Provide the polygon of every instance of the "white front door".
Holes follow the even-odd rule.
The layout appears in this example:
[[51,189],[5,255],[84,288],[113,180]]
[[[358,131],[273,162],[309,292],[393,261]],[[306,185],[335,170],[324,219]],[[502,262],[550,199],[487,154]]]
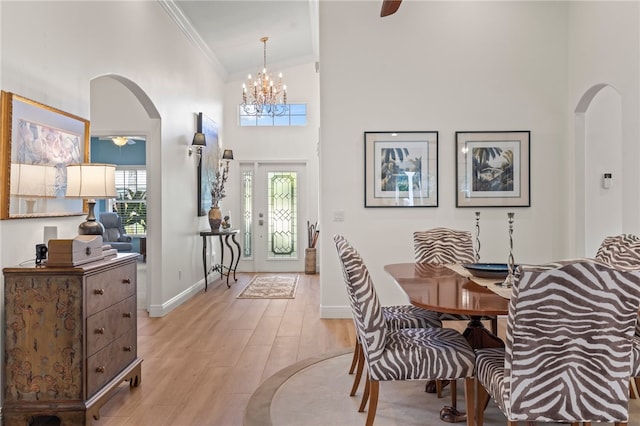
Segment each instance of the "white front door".
[[[304,188],[306,187],[306,165],[301,162],[263,162],[259,163],[241,165],[244,178],[244,232],[245,237],[242,261],[246,270],[252,270],[256,272],[304,272],[304,256],[306,245],[306,205]],[[252,176],[249,183],[247,179],[248,174]]]

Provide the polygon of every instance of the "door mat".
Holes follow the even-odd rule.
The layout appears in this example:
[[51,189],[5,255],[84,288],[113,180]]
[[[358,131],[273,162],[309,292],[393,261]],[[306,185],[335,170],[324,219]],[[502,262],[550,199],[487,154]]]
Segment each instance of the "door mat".
[[249,283],[236,298],[263,299],[294,299],[296,291],[299,277],[298,275],[258,275],[253,277]]

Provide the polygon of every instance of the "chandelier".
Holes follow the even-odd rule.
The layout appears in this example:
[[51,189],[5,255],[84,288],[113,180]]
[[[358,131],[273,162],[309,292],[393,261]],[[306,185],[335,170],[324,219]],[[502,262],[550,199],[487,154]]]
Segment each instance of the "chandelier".
[[287,94],[286,85],[282,85],[282,73],[279,74],[277,84],[273,79],[272,75],[267,72],[267,55],[266,44],[269,37],[263,37],[259,40],[264,44],[264,66],[262,72],[258,73],[256,78],[252,79],[251,75],[248,76],[247,84],[243,84],[243,99],[241,106],[245,115],[256,116],[268,115],[273,116],[279,116],[287,113]]

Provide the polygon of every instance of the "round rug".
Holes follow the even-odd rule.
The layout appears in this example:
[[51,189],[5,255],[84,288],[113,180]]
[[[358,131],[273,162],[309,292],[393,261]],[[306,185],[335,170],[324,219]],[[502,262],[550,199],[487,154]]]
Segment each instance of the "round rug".
[[[265,381],[252,395],[247,406],[244,421],[244,426],[361,426],[365,424],[367,412],[359,413],[358,409],[364,386],[362,382],[356,396],[350,398],[349,394],[353,381],[353,375],[347,374],[352,358],[352,351],[343,350],[305,360],[285,368]],[[435,394],[429,394],[424,391],[426,380],[406,381],[380,382],[379,401],[375,422],[375,426],[448,425],[439,419],[439,412],[442,407],[450,404],[449,387],[445,388],[443,398],[438,399]],[[489,426],[504,426],[505,418],[492,400],[486,409],[484,425]],[[630,425],[637,425],[640,418],[640,399],[631,399],[630,404]],[[465,410],[463,381],[458,381],[458,409]],[[600,423],[601,426],[610,425],[612,423]],[[544,423],[551,426],[558,423]],[[463,426],[465,422],[456,424]]]
[[[282,370],[265,381],[250,398],[245,415],[244,426],[311,426],[348,425],[361,426],[365,424],[367,411],[359,413],[358,410],[364,386],[362,381],[355,397],[349,396],[354,376],[347,374],[352,358],[352,350],[336,352],[305,360]],[[439,411],[444,406],[450,404],[450,397],[447,389],[441,399],[424,391],[426,380],[381,382],[380,386],[378,407],[375,419],[375,426],[424,425],[446,424],[439,419]],[[486,412],[485,425],[504,425],[504,416],[498,412],[491,413]],[[464,410],[464,395],[462,383],[458,387],[458,407]]]

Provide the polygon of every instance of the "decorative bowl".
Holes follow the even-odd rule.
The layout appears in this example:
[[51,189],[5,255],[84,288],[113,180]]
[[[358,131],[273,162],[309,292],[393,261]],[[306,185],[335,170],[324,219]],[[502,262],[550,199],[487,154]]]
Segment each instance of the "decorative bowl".
[[[508,274],[508,265],[505,263],[467,263],[461,265],[467,270],[474,276],[478,278],[497,279],[505,279]],[[514,265],[514,269],[518,266]]]

